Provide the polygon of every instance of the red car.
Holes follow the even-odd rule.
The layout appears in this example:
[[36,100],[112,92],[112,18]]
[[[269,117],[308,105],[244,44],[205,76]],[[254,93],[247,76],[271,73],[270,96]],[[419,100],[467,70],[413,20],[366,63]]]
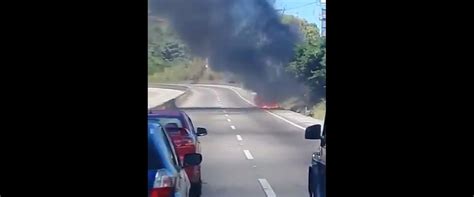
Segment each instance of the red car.
[[[198,127],[196,129],[188,115],[184,112],[179,110],[158,110],[156,111],[152,111],[148,116],[148,121],[156,121],[165,128],[165,129],[170,136],[172,140],[175,145],[180,162],[183,162],[185,155],[191,153],[201,153],[200,144],[198,136],[202,136],[207,135],[207,129]],[[190,196],[195,197],[199,197],[201,194],[202,183],[201,178],[200,164],[196,166],[189,166],[185,167],[185,171],[189,178],[191,183]]]

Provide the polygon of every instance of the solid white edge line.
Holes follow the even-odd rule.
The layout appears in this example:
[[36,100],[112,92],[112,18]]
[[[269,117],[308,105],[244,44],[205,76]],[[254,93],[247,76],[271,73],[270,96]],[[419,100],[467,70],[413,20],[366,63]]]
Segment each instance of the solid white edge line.
[[254,159],[252,155],[249,150],[243,150],[243,151],[245,155],[248,160],[253,160]]
[[[273,116],[278,118],[294,126],[303,130],[305,130],[305,128],[294,123],[282,117],[267,110],[263,110]],[[256,105],[254,104],[248,100],[246,99],[239,93],[235,90],[231,88],[227,88],[233,91],[235,93],[242,99],[248,103],[254,106]]]
[[236,129],[234,125],[229,126],[231,127],[231,129],[235,130]]
[[243,140],[241,136],[240,135],[236,135],[236,137],[238,141],[242,141]]
[[256,105],[245,98],[238,92],[232,88],[226,88],[231,90],[235,93],[242,99],[248,103],[253,106],[257,106]]
[[303,130],[305,130],[305,128],[290,121],[278,115],[267,110],[263,110],[273,116],[282,120],[294,126]]
[[[290,121],[282,117],[267,110],[263,110],[273,116],[278,118],[294,126],[303,130],[305,130],[305,128]],[[251,102],[243,97],[241,94],[232,88],[226,88],[231,90],[235,93],[242,99],[248,103],[254,106],[257,106]]]
[[231,122],[231,120],[229,119],[226,120],[229,122]]
[[267,197],[276,197],[276,195],[272,188],[266,179],[262,178],[259,178],[258,180]]

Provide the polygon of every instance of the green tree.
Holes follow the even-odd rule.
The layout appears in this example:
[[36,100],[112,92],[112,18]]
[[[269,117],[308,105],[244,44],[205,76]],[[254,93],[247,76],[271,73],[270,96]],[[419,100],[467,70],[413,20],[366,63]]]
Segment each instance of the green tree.
[[184,44],[170,26],[166,20],[149,14],[148,19],[148,80],[156,82],[168,82],[189,81],[187,80],[196,81],[202,77],[202,73],[205,64],[203,60],[195,57],[191,54],[189,49],[186,44]]
[[306,21],[302,21],[300,29],[304,36],[302,42],[296,46],[295,51],[295,55],[292,61],[287,65],[287,71],[291,73],[299,80],[305,83],[310,87],[312,95],[312,99],[317,100],[325,97],[326,79],[326,59],[325,40],[320,37],[316,25],[307,23]]
[[148,74],[151,75],[158,72],[164,72],[166,68],[173,67],[180,65],[184,65],[190,63],[191,59],[192,59],[190,55],[186,45],[178,38],[175,32],[171,29],[166,21],[162,19],[158,18],[154,16],[149,16],[148,21]]
[[[171,62],[180,58],[185,58],[185,47],[182,45],[176,42],[168,42],[168,44],[167,42],[161,51],[160,50],[162,58],[165,60],[169,62]],[[156,49],[155,52],[157,51]]]

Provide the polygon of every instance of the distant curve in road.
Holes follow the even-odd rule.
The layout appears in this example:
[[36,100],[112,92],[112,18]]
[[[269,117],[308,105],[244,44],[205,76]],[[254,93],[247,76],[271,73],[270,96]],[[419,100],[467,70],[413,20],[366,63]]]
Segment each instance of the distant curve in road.
[[307,172],[312,152],[315,150],[316,142],[304,140],[304,133],[302,129],[251,105],[229,88],[194,85],[190,88],[191,94],[179,102],[178,107],[187,112],[192,119],[195,126],[208,128],[208,135],[200,138],[202,147],[203,160],[202,165],[202,172],[203,186],[202,197],[240,197],[244,196],[253,197],[270,197],[274,196],[283,197],[303,197],[308,196],[307,189]]

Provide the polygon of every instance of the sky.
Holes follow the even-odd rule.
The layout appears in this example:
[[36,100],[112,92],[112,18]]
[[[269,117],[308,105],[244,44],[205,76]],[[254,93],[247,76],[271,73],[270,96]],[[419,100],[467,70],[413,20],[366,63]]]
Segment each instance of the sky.
[[[318,27],[320,30],[321,23],[319,19],[321,12],[321,5],[320,0],[275,0],[274,8],[279,9],[285,9],[285,14],[288,14],[297,16],[306,20],[311,23],[315,23]],[[313,4],[304,6],[309,3],[315,3]]]

